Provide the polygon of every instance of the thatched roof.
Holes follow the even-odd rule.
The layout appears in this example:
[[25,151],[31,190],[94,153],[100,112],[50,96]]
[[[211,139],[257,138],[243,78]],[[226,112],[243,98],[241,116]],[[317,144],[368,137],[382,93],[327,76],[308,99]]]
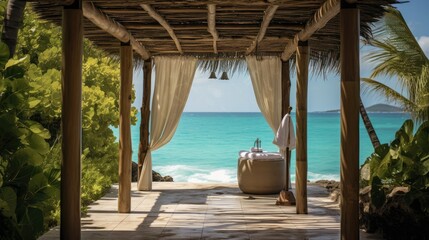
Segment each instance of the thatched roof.
[[[283,55],[283,61],[294,53],[286,53],[297,39],[297,34],[317,20],[317,12],[324,14],[336,14],[324,27],[316,31],[308,40],[311,50],[311,59],[320,64],[334,66],[339,60],[339,16],[338,12],[340,0],[188,0],[93,0],[83,2],[84,14],[84,35],[107,52],[118,55],[121,36],[113,36],[105,30],[114,27],[120,30],[124,41],[129,40],[143,47],[136,52],[136,57],[145,58],[158,55],[172,55],[181,54],[202,57],[242,57],[248,54],[269,55]],[[358,5],[361,11],[361,37],[368,38],[371,34],[371,24],[383,16],[385,6],[393,4],[397,0],[359,0]],[[61,25],[61,5],[40,0],[33,3],[33,9],[43,18]],[[98,21],[110,22],[111,26],[104,26],[104,30],[93,23]]]

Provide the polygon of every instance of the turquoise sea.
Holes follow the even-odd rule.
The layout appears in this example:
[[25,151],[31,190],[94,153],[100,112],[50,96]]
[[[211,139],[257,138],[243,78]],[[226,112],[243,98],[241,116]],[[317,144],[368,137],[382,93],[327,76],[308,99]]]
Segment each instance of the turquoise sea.
[[[153,169],[164,175],[171,175],[176,182],[236,182],[236,167],[239,151],[251,149],[256,138],[262,139],[262,148],[267,151],[279,151],[272,142],[274,135],[261,113],[189,113],[183,113],[176,133],[171,142],[153,153]],[[340,113],[333,113],[321,112],[321,113],[308,113],[308,180],[328,179],[339,180],[340,152]],[[408,114],[394,113],[369,113],[370,118],[382,143],[388,143],[393,140],[395,132],[409,116]],[[372,153],[373,149],[365,128],[361,120],[360,131],[360,158],[361,164]],[[140,119],[132,128],[133,161],[137,163]],[[295,151],[292,151],[291,174],[292,182],[295,178]],[[293,121],[295,125],[295,116],[292,112]],[[119,133],[114,129],[115,135]]]

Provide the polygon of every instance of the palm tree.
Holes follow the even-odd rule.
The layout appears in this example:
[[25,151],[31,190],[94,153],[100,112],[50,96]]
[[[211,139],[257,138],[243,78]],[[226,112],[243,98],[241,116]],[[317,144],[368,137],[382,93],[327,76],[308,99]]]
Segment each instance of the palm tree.
[[[369,78],[362,78],[362,89],[367,92],[374,92],[383,95],[387,100],[398,104],[406,111],[411,113],[412,117],[417,121],[429,120],[429,61],[427,57],[410,30],[400,12],[393,8],[388,8],[382,23],[374,32],[374,37],[368,41],[369,45],[375,49],[365,57],[375,65],[373,72]],[[380,76],[386,76],[390,78],[395,78],[401,88],[400,92],[374,79]]]
[[369,136],[374,149],[381,145],[377,135],[368,115],[364,106],[361,99],[360,100],[360,114],[363,121],[365,127]]
[[6,9],[4,19],[4,24],[3,26],[1,40],[7,44],[9,48],[10,56],[8,57],[12,58],[15,52],[17,41],[18,31],[22,24],[23,20],[23,16],[26,3],[26,0],[9,0]]

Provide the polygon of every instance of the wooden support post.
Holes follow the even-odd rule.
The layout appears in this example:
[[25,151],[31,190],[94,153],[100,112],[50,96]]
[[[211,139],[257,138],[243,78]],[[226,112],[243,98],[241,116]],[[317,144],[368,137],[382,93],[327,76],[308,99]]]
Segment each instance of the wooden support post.
[[[281,113],[282,119],[288,112],[289,114],[290,102],[290,86],[291,88],[290,71],[289,60],[287,61],[282,61],[282,111],[282,115]],[[286,170],[286,182],[285,190],[287,191],[289,190],[290,180],[290,160],[291,152],[292,151],[288,150],[285,152]]]
[[83,15],[80,0],[76,0],[72,5],[63,8],[62,53],[62,152],[61,173],[61,204],[60,239],[81,240],[81,226],[80,217],[81,213],[80,194],[81,164],[82,134],[82,111],[81,107],[82,91],[82,64],[83,42]]
[[308,78],[308,74],[309,56],[310,52],[308,42],[303,42],[299,41],[296,56],[297,81],[296,112],[296,129],[297,133],[296,140],[296,210],[298,214],[308,214],[307,201],[307,100]]
[[144,61],[143,71],[144,75],[143,86],[143,95],[141,113],[140,136],[140,140],[138,158],[138,176],[141,176],[142,169],[145,157],[147,153],[149,146],[149,130],[150,108],[151,84],[151,78],[152,68],[151,59]]
[[346,240],[355,240],[359,239],[359,112],[360,90],[359,49],[360,21],[359,10],[355,4],[350,4],[343,0],[341,1],[340,22],[340,35],[341,45],[340,49],[341,67],[341,155],[341,239]]
[[[285,115],[289,113],[289,115],[291,110],[290,103],[290,89],[291,85],[290,78],[290,72],[289,61],[282,61],[282,73],[281,71],[282,79],[281,83],[282,93],[281,95],[282,99],[282,120]],[[278,205],[286,205],[288,206],[297,204],[292,191],[289,190],[290,182],[290,164],[291,152],[289,148],[286,148],[283,153],[285,160],[286,172],[286,176],[284,190],[281,191],[278,199],[276,203]]]
[[121,85],[120,90],[120,111],[119,128],[120,132],[119,141],[119,183],[118,206],[118,213],[129,213],[131,206],[131,170],[132,164],[131,155],[132,151],[131,146],[131,124],[130,120],[131,102],[132,76],[133,72],[132,59],[132,48],[129,42],[127,43],[121,43],[120,54]]

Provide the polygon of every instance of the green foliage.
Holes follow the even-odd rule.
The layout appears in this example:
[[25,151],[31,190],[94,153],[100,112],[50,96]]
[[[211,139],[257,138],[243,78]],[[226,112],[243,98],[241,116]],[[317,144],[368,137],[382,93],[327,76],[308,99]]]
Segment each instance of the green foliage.
[[385,144],[378,147],[372,155],[367,160],[365,165],[369,165],[370,171],[370,176],[369,183],[371,186],[371,200],[375,207],[380,208],[385,202],[387,194],[391,192],[393,188],[400,186],[408,187],[409,191],[406,195],[407,203],[411,206],[418,206],[419,210],[423,212],[429,216],[429,125],[429,121],[423,122],[414,134],[414,125],[412,120],[406,120],[402,126],[395,134],[395,138],[389,145]]
[[26,92],[30,87],[23,77],[25,72],[23,65],[24,60],[10,60],[6,62],[1,57],[8,55],[8,48],[1,42],[0,47],[1,82],[3,87],[0,92],[0,190],[0,217],[2,221],[0,235],[0,239],[34,239],[44,231],[44,211],[48,199],[57,198],[59,194],[58,169],[43,169],[42,164],[46,155],[49,151],[49,144],[45,141],[51,137],[49,131],[37,122],[29,120],[28,110],[30,105],[26,98]]
[[[61,32],[61,28],[52,24],[38,20],[29,7],[25,12],[25,18],[19,34],[15,57],[9,60],[7,47],[0,43],[0,65],[1,69],[0,90],[0,190],[0,239],[34,239],[45,230],[59,221],[59,187],[61,152]],[[96,48],[91,42],[85,40],[84,45],[82,107],[83,142],[82,169],[82,202],[84,211],[86,205],[102,196],[118,178],[118,145],[111,129],[112,126],[117,127],[119,123],[119,63]],[[0,1],[0,19],[3,14],[4,1]],[[135,123],[136,108],[132,110],[132,122]]]
[[[374,37],[368,43],[374,48],[366,57],[374,66],[373,72],[370,78],[363,78],[362,81],[364,91],[377,93],[385,97],[388,101],[392,101],[398,104],[406,111],[410,112],[413,118],[420,122],[429,120],[429,60],[413,35],[407,24],[399,11],[393,8],[388,8],[383,20],[374,32]],[[385,84],[373,79],[383,75],[391,78],[395,78],[402,91],[399,92]]]

